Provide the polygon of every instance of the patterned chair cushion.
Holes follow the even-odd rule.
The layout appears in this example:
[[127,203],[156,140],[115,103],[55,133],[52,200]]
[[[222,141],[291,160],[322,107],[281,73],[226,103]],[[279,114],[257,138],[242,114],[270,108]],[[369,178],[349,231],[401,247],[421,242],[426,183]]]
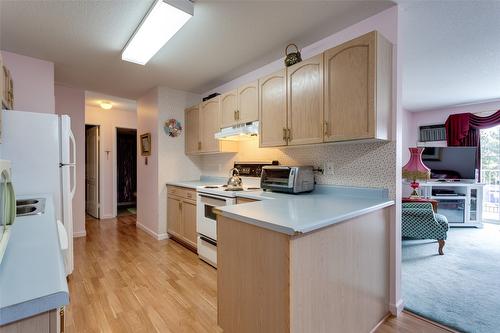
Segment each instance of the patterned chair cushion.
[[447,237],[448,223],[446,217],[442,215],[434,213],[431,203],[403,203],[402,218],[402,236],[415,239],[428,239],[445,240]]

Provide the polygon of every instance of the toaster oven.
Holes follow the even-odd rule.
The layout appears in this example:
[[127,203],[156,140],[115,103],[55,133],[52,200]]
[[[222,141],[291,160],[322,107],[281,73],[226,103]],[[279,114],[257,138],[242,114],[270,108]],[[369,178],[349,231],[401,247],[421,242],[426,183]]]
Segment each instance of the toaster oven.
[[310,192],[314,190],[314,174],[312,166],[265,166],[262,168],[261,181],[261,188],[265,190],[269,190],[277,192],[292,193]]

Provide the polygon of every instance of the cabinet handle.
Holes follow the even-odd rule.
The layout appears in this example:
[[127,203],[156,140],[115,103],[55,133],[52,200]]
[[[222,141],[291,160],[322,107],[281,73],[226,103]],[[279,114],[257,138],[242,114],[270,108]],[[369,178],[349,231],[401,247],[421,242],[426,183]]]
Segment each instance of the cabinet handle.
[[328,122],[326,121],[324,121],[324,135],[327,136],[328,136]]
[[292,141],[291,129],[288,128],[287,131],[287,138],[289,142]]
[[240,118],[240,111],[238,110],[236,110],[236,120],[239,120]]
[[237,110],[234,110],[234,120],[237,120]]
[[283,141],[285,141],[286,143],[287,139],[287,129],[285,128],[283,128]]
[[182,210],[182,203],[179,201],[178,205],[180,210]]
[[201,150],[202,145],[200,140],[198,143],[198,150]]

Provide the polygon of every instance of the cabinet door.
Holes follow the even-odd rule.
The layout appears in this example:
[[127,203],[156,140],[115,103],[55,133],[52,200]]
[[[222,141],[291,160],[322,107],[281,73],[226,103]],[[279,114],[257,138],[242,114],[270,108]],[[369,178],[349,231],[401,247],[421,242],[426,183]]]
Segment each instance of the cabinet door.
[[323,54],[321,54],[287,68],[288,94],[287,110],[288,112],[288,127],[289,131],[288,140],[288,145],[295,145],[317,143],[323,142]]
[[182,233],[181,226],[181,214],[180,216],[181,208],[181,200],[173,197],[167,197],[167,232],[177,237],[181,237]]
[[186,154],[194,154],[198,153],[199,149],[199,106],[194,106],[185,110],[185,150]]
[[220,127],[229,127],[237,124],[237,111],[236,113],[238,107],[237,102],[237,96],[238,94],[236,89],[220,96],[220,120],[221,122]]
[[182,233],[184,240],[192,246],[196,248],[197,241],[196,220],[196,203],[188,201],[182,201]]
[[374,88],[375,82],[375,58],[376,54],[375,39],[377,35],[373,32],[338,46],[325,52],[325,141],[337,141],[370,138],[374,138],[375,132]]
[[285,146],[287,142],[285,137],[287,125],[286,96],[286,76],[285,69],[284,69],[259,80],[259,120],[260,118],[259,129],[260,147],[266,147]]
[[258,82],[256,81],[238,88],[238,98],[237,119],[238,123],[243,123],[250,122],[258,120]]
[[216,97],[203,103],[200,112],[200,127],[201,129],[200,134],[201,148],[201,152],[205,153],[208,152],[219,152],[219,142],[215,139],[214,134],[220,130],[219,121],[219,96]]

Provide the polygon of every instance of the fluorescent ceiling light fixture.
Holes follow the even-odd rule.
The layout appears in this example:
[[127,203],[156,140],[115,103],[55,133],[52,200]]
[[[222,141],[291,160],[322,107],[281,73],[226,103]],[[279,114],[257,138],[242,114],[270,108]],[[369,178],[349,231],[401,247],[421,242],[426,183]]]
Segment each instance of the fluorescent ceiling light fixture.
[[104,101],[102,102],[100,102],[100,107],[103,109],[107,110],[111,109],[113,105],[112,104],[112,103]]
[[134,33],[122,52],[122,60],[144,65],[169,41],[193,15],[194,11],[193,4],[190,0],[156,0],[136,31]]

